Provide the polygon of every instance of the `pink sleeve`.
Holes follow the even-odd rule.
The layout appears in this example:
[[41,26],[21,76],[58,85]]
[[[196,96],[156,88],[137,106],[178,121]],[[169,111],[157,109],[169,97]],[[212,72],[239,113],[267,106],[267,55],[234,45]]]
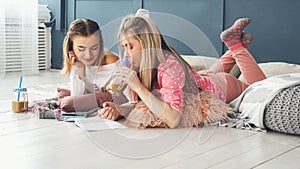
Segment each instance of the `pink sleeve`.
[[179,62],[173,59],[167,59],[167,63],[165,64],[161,64],[158,68],[158,84],[160,88],[161,99],[177,110],[181,113],[183,108],[183,97],[184,93],[182,88],[184,87],[185,81],[185,75],[183,67],[181,66]]
[[223,91],[215,84],[210,80],[204,76],[203,76],[199,74],[194,71],[193,71],[196,81],[197,85],[201,90],[205,91],[209,91],[214,93],[218,95],[219,99],[223,101],[224,103],[226,100],[226,99]]

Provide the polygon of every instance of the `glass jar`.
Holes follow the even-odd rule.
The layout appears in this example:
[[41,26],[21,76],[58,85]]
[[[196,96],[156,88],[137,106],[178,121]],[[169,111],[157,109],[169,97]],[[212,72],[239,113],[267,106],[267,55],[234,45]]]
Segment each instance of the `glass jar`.
[[[122,79],[122,77],[117,76],[113,75],[109,80],[106,86],[106,90],[112,94],[114,96],[118,96],[122,95],[122,94],[124,90],[127,86],[127,85]],[[120,69],[121,67],[125,67],[125,65],[122,61],[118,61],[117,63],[116,61],[116,70]]]
[[112,94],[114,96],[118,96],[122,95],[123,92],[127,85],[119,78],[116,76],[112,76],[112,77],[109,81],[106,87],[106,90]]
[[28,109],[28,97],[27,88],[15,88],[14,87],[13,92],[16,97],[15,96],[15,100],[12,101],[12,111],[17,113],[22,112],[26,112]]

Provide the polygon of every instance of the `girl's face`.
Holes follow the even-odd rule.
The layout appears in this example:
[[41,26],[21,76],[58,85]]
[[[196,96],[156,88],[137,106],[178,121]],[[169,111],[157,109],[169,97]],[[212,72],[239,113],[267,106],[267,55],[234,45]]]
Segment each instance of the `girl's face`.
[[99,57],[100,55],[100,47],[99,36],[96,34],[92,34],[94,35],[86,36],[75,36],[73,39],[73,50],[76,56],[78,61],[79,61],[85,65],[89,66],[94,64]]
[[128,37],[123,39],[121,44],[124,49],[124,57],[128,59],[130,63],[131,66],[133,66],[133,68],[139,68],[140,66],[141,61],[142,57],[142,47],[139,41],[139,40],[136,39],[132,37]]

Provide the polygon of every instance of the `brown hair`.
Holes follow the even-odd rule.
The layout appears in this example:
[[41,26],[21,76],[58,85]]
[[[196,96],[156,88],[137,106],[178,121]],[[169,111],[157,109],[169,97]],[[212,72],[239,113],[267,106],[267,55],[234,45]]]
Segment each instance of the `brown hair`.
[[61,71],[61,75],[62,75],[66,76],[70,74],[72,66],[69,57],[69,51],[72,50],[73,44],[73,40],[75,36],[84,36],[86,37],[91,35],[96,34],[99,36],[100,50],[100,56],[96,64],[99,64],[100,60],[104,57],[104,48],[102,36],[100,27],[99,26],[95,21],[88,19],[75,19],[70,25],[70,27],[64,39],[63,48],[64,62],[64,66],[62,70]]

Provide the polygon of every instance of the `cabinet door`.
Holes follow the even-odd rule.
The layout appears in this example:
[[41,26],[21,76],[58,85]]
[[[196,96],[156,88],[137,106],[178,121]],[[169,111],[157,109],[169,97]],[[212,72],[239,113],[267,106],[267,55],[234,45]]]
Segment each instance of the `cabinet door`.
[[167,41],[177,50],[182,54],[192,54],[219,57],[222,52],[222,43],[219,36],[223,29],[223,0],[154,0],[144,0],[143,7],[151,12],[155,12],[150,16],[154,21],[163,34],[167,37]]
[[69,17],[68,22],[70,23],[72,20],[80,18],[87,18],[91,19],[95,21],[99,24],[101,28],[105,47],[114,51],[117,52],[117,32],[119,28],[122,18],[130,14],[134,14],[141,6],[141,0],[76,0],[71,2],[69,2],[68,7],[69,7],[68,12]]

